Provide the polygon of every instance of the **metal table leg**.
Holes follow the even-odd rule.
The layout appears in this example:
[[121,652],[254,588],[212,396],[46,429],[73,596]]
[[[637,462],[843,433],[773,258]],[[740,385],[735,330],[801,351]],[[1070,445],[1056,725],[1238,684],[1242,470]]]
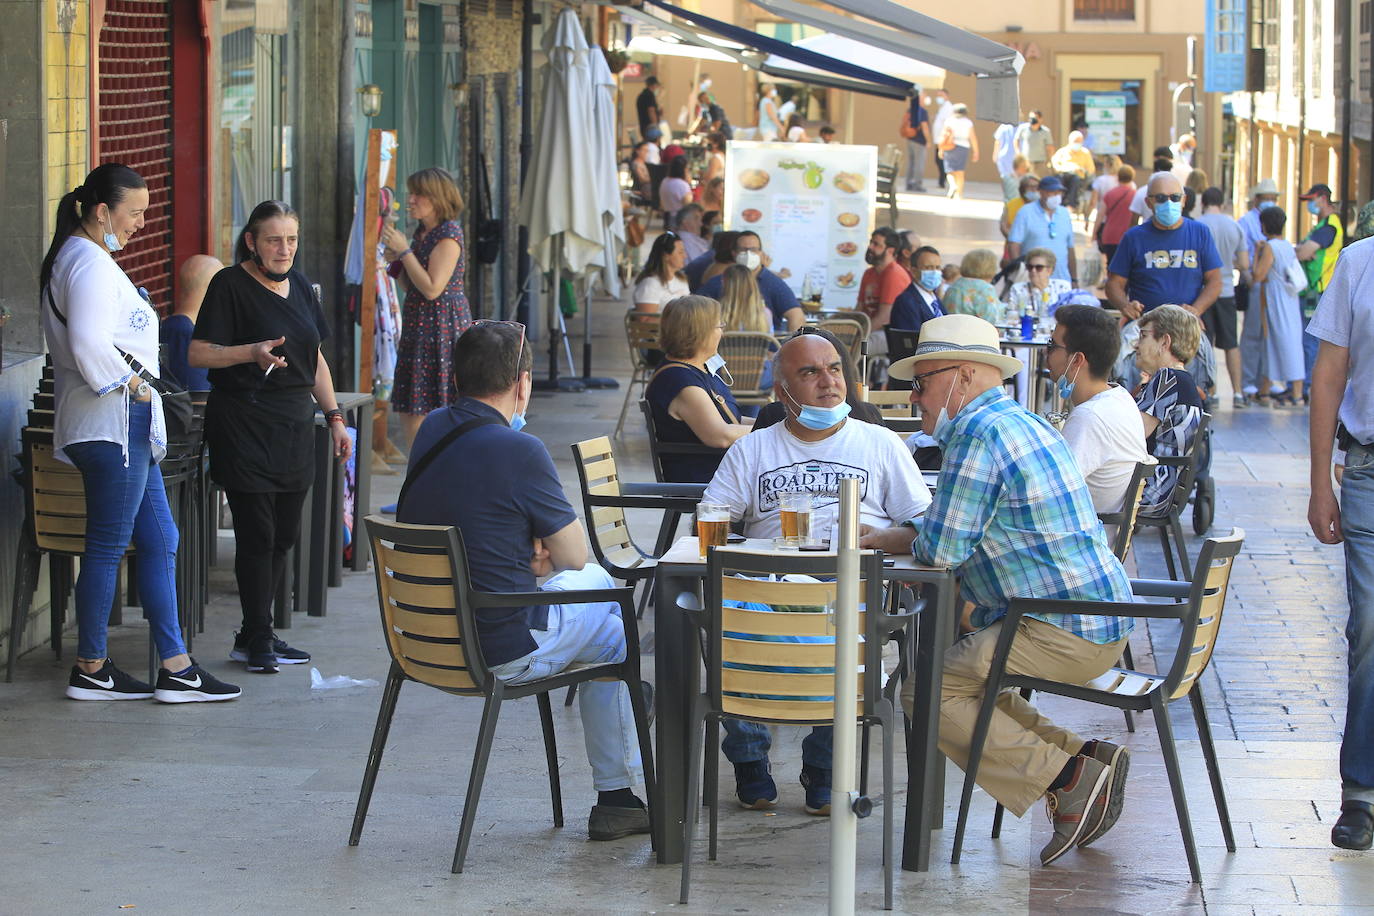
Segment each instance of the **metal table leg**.
[[368,566],[370,543],[363,530],[362,519],[371,511],[370,502],[371,465],[370,460],[372,452],[374,401],[370,398],[355,408],[356,427],[358,431],[357,446],[354,459],[355,467],[356,491],[351,529],[353,537],[353,554],[351,567],[353,571],[365,571]]
[[[655,758],[659,763],[656,791],[653,799],[655,840],[659,864],[681,863],[683,855],[682,833],[686,793],[687,757],[691,746],[690,725],[692,699],[700,693],[700,665],[695,647],[697,636],[691,621],[676,607],[677,596],[684,590],[699,591],[701,584],[700,575],[675,575],[672,568],[659,565],[656,575],[657,596],[654,612],[656,733]],[[718,749],[707,748],[707,752],[718,753]]]

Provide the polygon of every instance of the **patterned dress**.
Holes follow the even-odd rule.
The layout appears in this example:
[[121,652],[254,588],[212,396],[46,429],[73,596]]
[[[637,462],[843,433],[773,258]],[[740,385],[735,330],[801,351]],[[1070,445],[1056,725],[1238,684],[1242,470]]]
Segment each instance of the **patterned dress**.
[[454,402],[452,350],[455,340],[472,322],[464,287],[465,259],[466,252],[462,227],[456,221],[445,221],[422,236],[418,230],[411,249],[426,269],[433,249],[442,239],[454,239],[460,247],[460,258],[448,283],[437,299],[425,300],[414,287],[408,290],[402,306],[402,329],[397,358],[391,402],[395,411],[412,414],[424,414]]

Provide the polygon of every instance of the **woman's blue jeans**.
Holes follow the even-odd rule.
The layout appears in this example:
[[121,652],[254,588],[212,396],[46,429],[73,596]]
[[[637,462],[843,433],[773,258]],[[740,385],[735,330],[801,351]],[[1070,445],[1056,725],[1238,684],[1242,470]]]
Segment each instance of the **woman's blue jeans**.
[[87,515],[85,544],[75,598],[78,627],[78,658],[97,661],[106,658],[108,620],[115,596],[118,568],[132,537],[137,550],[136,568],[140,600],[161,660],[186,653],[180,630],[175,579],[175,564],[179,535],[171,514],[160,470],[152,460],[150,439],[151,403],[129,402],[128,465],[118,442],[92,441],[68,444],[65,451],[82,475],[86,496]]

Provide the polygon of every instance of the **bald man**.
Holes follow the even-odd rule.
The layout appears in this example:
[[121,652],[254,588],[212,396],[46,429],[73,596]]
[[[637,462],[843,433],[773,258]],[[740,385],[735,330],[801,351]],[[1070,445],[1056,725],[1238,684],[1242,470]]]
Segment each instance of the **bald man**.
[[185,260],[178,271],[175,311],[161,322],[159,340],[165,347],[167,365],[178,382],[191,391],[208,391],[211,387],[206,369],[191,367],[187,360],[187,351],[209,281],[225,266],[213,256],[197,254]]
[[1153,174],[1148,183],[1145,202],[1152,219],[1126,231],[1111,261],[1106,289],[1109,302],[1128,319],[1135,319],[1145,312],[1163,304],[1179,305],[1200,316],[1215,303],[1222,290],[1221,272],[1222,264],[1215,240],[1206,225],[1183,216],[1183,187],[1178,178],[1170,172],[1161,171]]
[[[742,523],[745,536],[759,538],[781,537],[779,504],[782,494],[810,494],[813,507],[811,531],[814,536],[829,538],[836,517],[840,479],[857,478],[861,483],[860,519],[868,525],[887,526],[914,520],[922,514],[932,498],[903,439],[883,426],[850,419],[842,359],[828,339],[800,332],[783,344],[776,358],[774,393],[787,412],[785,421],[736,439],[704,492],[703,502],[729,505],[732,522]],[[735,767],[737,799],[744,808],[770,808],[778,798],[768,759],[770,736],[766,726],[726,718],[722,750]],[[801,782],[806,791],[805,811],[813,816],[830,814],[832,729],[815,728],[803,741]]]

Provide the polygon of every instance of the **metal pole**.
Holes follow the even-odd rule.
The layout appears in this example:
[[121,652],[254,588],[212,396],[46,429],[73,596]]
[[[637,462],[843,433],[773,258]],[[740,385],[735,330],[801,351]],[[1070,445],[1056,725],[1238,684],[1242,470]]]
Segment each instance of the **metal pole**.
[[1352,0],[1339,0],[1337,17],[1342,25],[1338,79],[1342,100],[1341,112],[1342,138],[1339,172],[1339,210],[1342,227],[1348,226],[1351,213],[1351,183],[1352,167],[1351,158],[1353,153],[1351,120],[1353,116],[1352,99],[1354,88],[1352,77],[1353,68],[1351,56],[1353,44],[1351,34],[1357,25],[1352,19]]
[[[829,913],[833,916],[854,913],[855,897],[857,819],[854,804],[858,797],[856,780],[858,619],[859,587],[858,514],[860,500],[858,479],[847,478],[839,481],[839,533],[836,601],[834,606],[835,640],[834,752],[833,756],[832,787]],[[868,613],[877,613],[877,608],[869,608]]]

